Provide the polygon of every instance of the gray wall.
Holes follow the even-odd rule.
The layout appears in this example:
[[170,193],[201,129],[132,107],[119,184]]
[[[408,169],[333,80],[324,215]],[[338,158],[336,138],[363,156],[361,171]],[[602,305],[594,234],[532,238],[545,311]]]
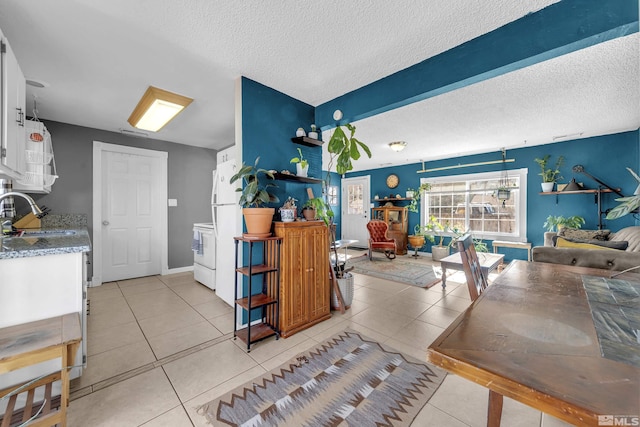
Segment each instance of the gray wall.
[[[43,120],[52,136],[57,172],[59,176],[48,195],[33,195],[37,203],[51,208],[52,213],[82,213],[88,215],[89,230],[92,236],[92,166],[93,140],[97,141],[159,151],[166,151],[168,155],[168,197],[177,199],[179,206],[168,208],[168,268],[178,268],[193,265],[193,254],[191,250],[192,226],[194,222],[211,222],[210,198],[212,186],[212,173],[216,165],[216,151],[157,140],[136,138],[116,133],[51,121]],[[20,204],[16,207],[24,211],[25,207]]]

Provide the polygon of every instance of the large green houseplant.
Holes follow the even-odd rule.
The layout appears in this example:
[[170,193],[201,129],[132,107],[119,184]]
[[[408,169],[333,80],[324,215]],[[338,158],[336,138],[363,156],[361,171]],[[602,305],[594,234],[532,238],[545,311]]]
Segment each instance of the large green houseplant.
[[627,167],[626,169],[629,171],[636,180],[638,184],[638,187],[635,192],[633,196],[618,198],[614,200],[620,202],[620,204],[608,212],[606,218],[609,219],[616,219],[624,216],[640,208],[640,177],[631,169]]
[[270,188],[278,187],[270,181],[274,178],[273,174],[269,171],[258,167],[260,157],[256,157],[254,165],[247,165],[243,164],[239,171],[230,178],[230,184],[242,179],[243,185],[235,190],[242,193],[238,204],[243,207],[243,214],[247,231],[246,236],[255,237],[262,237],[270,235],[271,223],[276,208],[262,207],[268,203],[275,203],[279,202],[279,198],[270,192]]
[[[347,129],[346,133],[342,126],[338,125],[335,129],[327,144],[327,149],[330,156],[329,163],[327,166],[327,174],[323,184],[325,189],[330,185],[330,173],[335,163],[335,169],[337,173],[341,175],[353,169],[353,161],[357,161],[361,156],[361,150],[371,159],[371,152],[368,146],[364,143],[358,140],[355,136],[356,127],[349,123],[343,126]],[[336,239],[335,230],[333,223],[334,214],[330,206],[323,197],[315,197],[304,204],[313,206],[316,211],[316,218],[322,219],[329,228],[330,233],[331,245],[336,263],[334,270],[338,279],[343,278],[347,273],[344,268],[345,262],[340,262],[337,250],[335,243]]]

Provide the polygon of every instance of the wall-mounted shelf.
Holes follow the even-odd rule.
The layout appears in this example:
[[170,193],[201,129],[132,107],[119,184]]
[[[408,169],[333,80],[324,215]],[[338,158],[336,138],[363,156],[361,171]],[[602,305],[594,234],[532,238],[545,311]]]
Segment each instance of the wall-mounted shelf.
[[602,210],[602,206],[601,193],[611,193],[615,192],[620,194],[620,189],[600,188],[596,189],[587,189],[572,191],[564,191],[542,192],[538,194],[543,195],[556,195],[556,204],[558,204],[558,195],[579,194],[594,194],[595,198],[595,204],[597,204],[598,218],[598,229],[602,229],[603,225],[602,221],[602,217],[607,212]]
[[320,184],[323,182],[321,179],[306,177],[301,177],[296,175],[290,174],[285,174],[276,172],[272,174],[274,175],[274,179],[278,180],[298,182],[314,184]]
[[414,199],[410,198],[391,198],[387,197],[389,198],[384,198],[374,199],[374,202],[381,204],[388,202],[408,201],[412,201]]
[[[589,194],[606,193],[610,193],[614,191],[607,189],[583,189],[585,190],[569,191],[562,191],[542,192],[538,193],[541,195],[555,195],[576,194]],[[620,191],[619,187],[616,191]]]
[[305,136],[303,137],[297,137],[291,138],[292,142],[294,143],[312,147],[319,146],[323,145],[323,141],[311,138]]

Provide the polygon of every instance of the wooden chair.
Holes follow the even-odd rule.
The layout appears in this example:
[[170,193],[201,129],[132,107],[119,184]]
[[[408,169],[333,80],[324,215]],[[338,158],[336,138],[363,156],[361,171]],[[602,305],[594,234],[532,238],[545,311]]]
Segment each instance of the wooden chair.
[[372,220],[367,223],[367,228],[370,236],[368,241],[369,251],[368,250],[369,259],[372,260],[372,250],[383,250],[385,255],[389,259],[395,259],[396,257],[397,249],[395,240],[387,237],[388,224],[386,222],[378,220]]
[[[484,290],[488,287],[488,283],[487,279],[482,271],[473,242],[471,234],[466,234],[457,241],[458,249],[460,253],[470,295],[472,301],[475,301]],[[488,425],[500,425],[503,403],[503,395],[490,389],[489,388],[488,405],[488,420],[493,420],[497,424],[492,424],[488,423]]]
[[472,236],[470,234],[466,234],[457,240],[458,249],[461,255],[461,259],[467,282],[469,293],[472,301],[475,301],[479,296],[488,286],[488,282],[481,268],[473,242]]

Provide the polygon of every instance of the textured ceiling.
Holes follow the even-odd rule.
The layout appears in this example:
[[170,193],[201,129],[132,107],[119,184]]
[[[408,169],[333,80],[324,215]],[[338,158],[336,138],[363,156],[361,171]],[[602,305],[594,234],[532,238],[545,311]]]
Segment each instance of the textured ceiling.
[[[149,84],[195,98],[190,107],[153,138],[216,149],[231,145],[234,140],[234,79],[243,75],[314,106],[405,68],[551,4],[555,0],[499,1],[437,0],[433,1],[363,0],[352,2],[329,0],[234,1],[230,0],[0,0],[0,27],[12,45],[27,78],[45,81],[50,86],[40,89],[28,87],[28,110],[33,109],[33,95],[37,96],[40,118],[113,131],[132,129],[125,120]],[[615,40],[356,123],[359,137],[374,148],[374,160],[357,162],[360,169],[380,166],[381,159],[395,164],[508,147],[553,142],[553,136],[583,132],[584,136],[638,128],[638,34]],[[408,149],[393,156],[384,144],[396,139],[408,140]]]

